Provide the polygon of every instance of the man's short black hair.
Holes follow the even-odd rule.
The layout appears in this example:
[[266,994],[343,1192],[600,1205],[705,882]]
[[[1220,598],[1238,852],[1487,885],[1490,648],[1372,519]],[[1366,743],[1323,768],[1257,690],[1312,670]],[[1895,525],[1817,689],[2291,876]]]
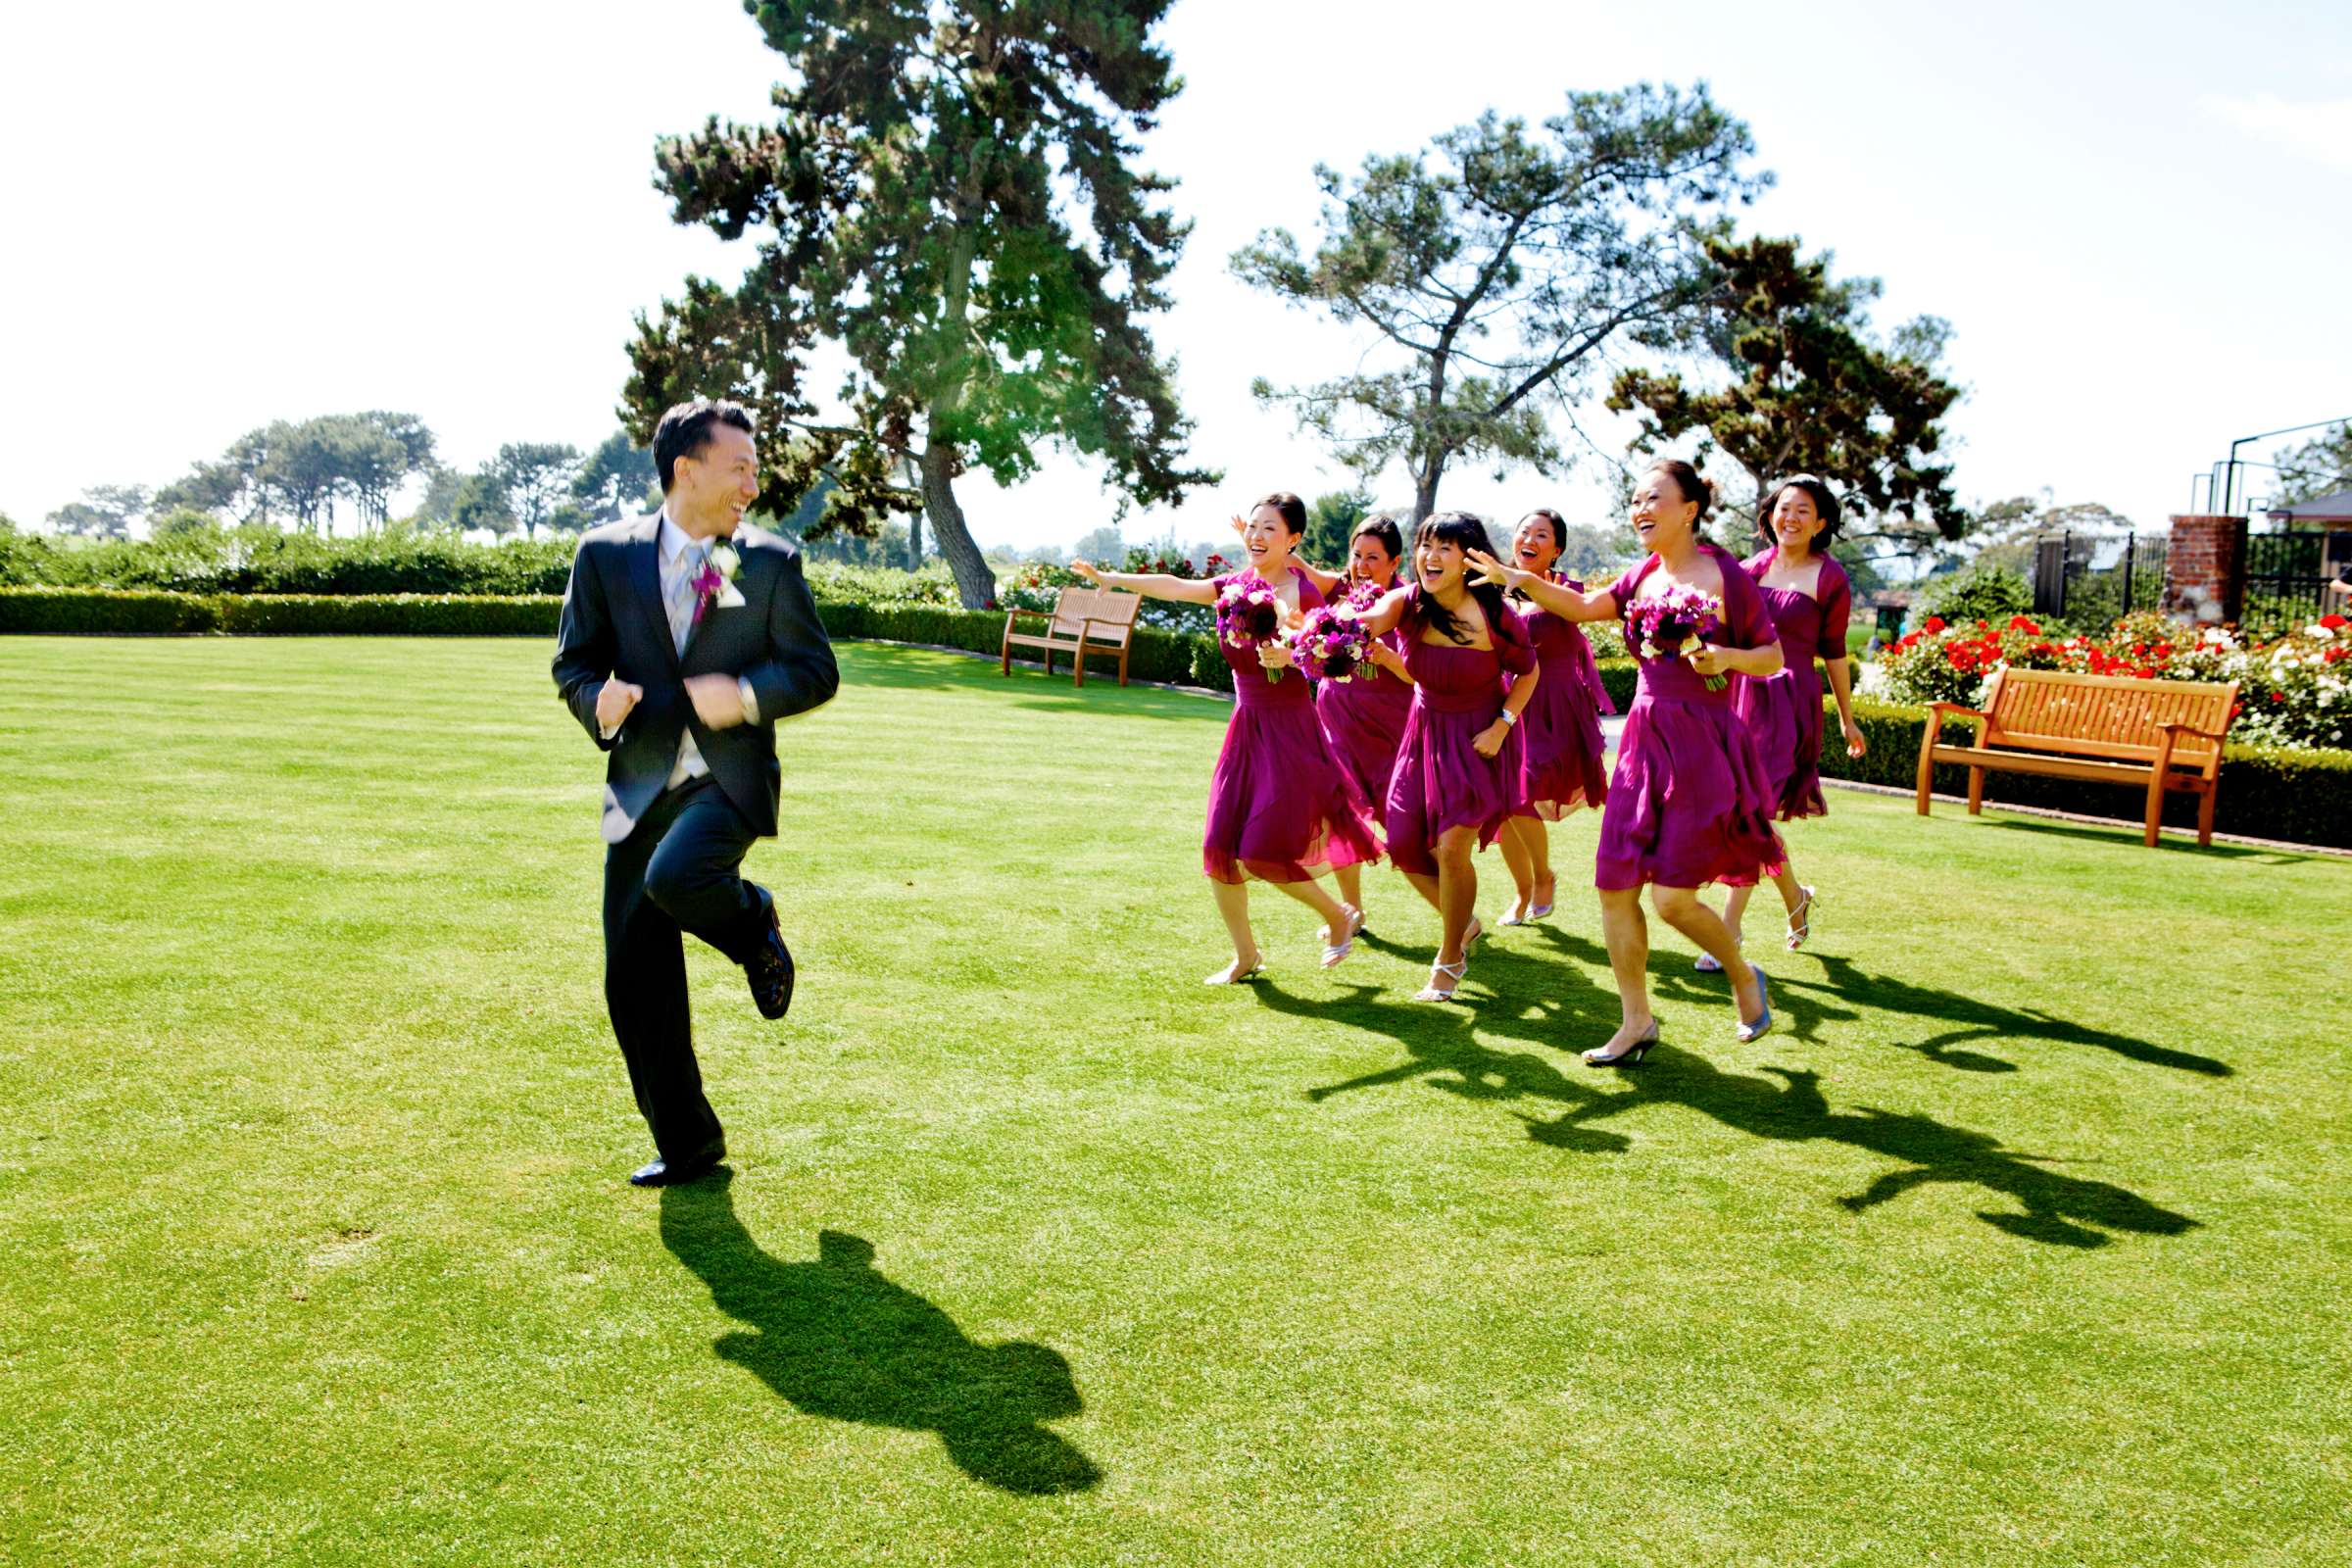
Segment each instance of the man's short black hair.
[[682,457],[699,456],[708,442],[712,426],[721,424],[740,429],[748,435],[756,435],[755,423],[749,411],[736,402],[699,397],[670,407],[662,417],[654,435],[653,454],[662,491],[666,494],[672,487],[675,462]]

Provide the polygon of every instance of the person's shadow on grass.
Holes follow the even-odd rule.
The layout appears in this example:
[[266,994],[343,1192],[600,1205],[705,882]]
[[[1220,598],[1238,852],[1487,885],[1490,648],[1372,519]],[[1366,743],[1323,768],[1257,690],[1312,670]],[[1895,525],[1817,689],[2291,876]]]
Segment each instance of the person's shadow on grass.
[[[1758,1076],[1723,1071],[1703,1057],[1661,1046],[1644,1067],[1621,1074],[1568,1076],[1539,1053],[1494,1050],[1476,1039],[1474,1019],[1461,1010],[1379,1000],[1372,986],[1349,987],[1354,995],[1337,1002],[1308,1000],[1263,984],[1253,989],[1259,1004],[1279,1012],[1331,1019],[1388,1035],[1405,1051],[1404,1061],[1305,1092],[1309,1101],[1416,1081],[1463,1099],[1491,1102],[1547,1101],[1570,1107],[1550,1118],[1515,1111],[1539,1145],[1583,1153],[1625,1153],[1633,1140],[1597,1123],[1651,1103],[1693,1108],[1738,1131],[1775,1141],[1841,1143],[1903,1163],[1861,1192],[1836,1200],[1850,1212],[1863,1213],[1923,1185],[1965,1182],[2015,1198],[2024,1212],[1979,1211],[1984,1222],[2023,1239],[2079,1249],[2104,1246],[2115,1232],[2176,1236],[2197,1223],[2118,1186],[2051,1170],[2049,1158],[2007,1149],[1997,1137],[1919,1115],[1878,1110],[1833,1111],[1813,1071],[1766,1066]],[[1555,1028],[1561,1016],[1582,1022],[1604,1007],[1602,994],[1589,986],[1590,997],[1573,992],[1547,1021]]]
[[1102,1479],[1097,1465],[1044,1423],[1077,1414],[1083,1407],[1066,1358],[1050,1348],[1026,1342],[983,1346],[968,1338],[944,1310],[878,1271],[871,1243],[831,1229],[817,1233],[818,1257],[785,1262],[767,1253],[752,1239],[735,1212],[724,1168],[700,1182],[662,1190],[660,1228],[664,1246],[710,1289],[715,1305],[752,1328],[716,1339],[714,1353],[751,1371],[799,1410],[813,1416],[939,1434],[950,1456],[967,1475],[1013,1494],[1048,1494],[1091,1489]]
[[1699,1110],[1732,1129],[1774,1141],[1841,1143],[1905,1164],[1878,1178],[1862,1193],[1837,1200],[1851,1212],[1862,1213],[1920,1186],[1958,1182],[2008,1195],[2024,1206],[2023,1213],[1979,1210],[1978,1218],[2012,1235],[2047,1244],[2088,1249],[2107,1245],[2113,1232],[2178,1236],[2197,1223],[2116,1185],[2050,1170],[2048,1157],[2006,1149],[1994,1135],[1944,1124],[1927,1116],[1879,1110],[1832,1111],[1814,1071],[1766,1065],[1756,1076],[1723,1071],[1701,1056],[1661,1047],[1642,1070],[1627,1074],[1631,1088],[1614,1093],[1586,1092],[1583,1103],[1549,1121],[1527,1116],[1529,1136],[1542,1145],[1584,1152],[1620,1152],[1625,1141],[1591,1124],[1650,1103],[1677,1104]]

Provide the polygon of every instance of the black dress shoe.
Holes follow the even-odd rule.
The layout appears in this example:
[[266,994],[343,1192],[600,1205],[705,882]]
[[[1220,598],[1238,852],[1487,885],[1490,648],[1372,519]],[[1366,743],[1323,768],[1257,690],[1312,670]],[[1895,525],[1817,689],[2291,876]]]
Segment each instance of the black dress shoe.
[[781,934],[771,894],[766,910],[766,929],[745,966],[753,999],[762,1016],[768,1019],[780,1019],[786,1015],[792,999],[796,973],[794,961]]
[[714,1169],[724,1160],[726,1152],[722,1141],[713,1141],[696,1153],[673,1160],[658,1158],[632,1172],[629,1178],[630,1184],[642,1187],[664,1187],[695,1181]]

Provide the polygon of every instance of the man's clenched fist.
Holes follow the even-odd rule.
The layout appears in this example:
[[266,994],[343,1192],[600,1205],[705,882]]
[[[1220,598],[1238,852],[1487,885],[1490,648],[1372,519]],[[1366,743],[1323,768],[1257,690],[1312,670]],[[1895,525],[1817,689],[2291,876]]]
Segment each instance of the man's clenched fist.
[[601,729],[608,733],[616,729],[643,697],[642,686],[615,679],[608,679],[600,689],[596,706],[596,718]]
[[687,677],[683,685],[699,718],[707,728],[718,731],[741,724],[747,720],[737,676],[724,674],[705,674]]

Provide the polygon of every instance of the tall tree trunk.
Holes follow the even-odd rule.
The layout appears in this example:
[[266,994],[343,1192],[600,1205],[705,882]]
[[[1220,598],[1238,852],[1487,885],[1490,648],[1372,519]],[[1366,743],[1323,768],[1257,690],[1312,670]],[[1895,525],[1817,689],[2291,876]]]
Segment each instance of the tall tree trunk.
[[912,572],[920,569],[923,557],[923,545],[922,538],[923,518],[919,514],[908,517],[909,538],[907,564],[907,569]]
[[950,423],[962,396],[963,378],[959,357],[965,350],[965,327],[973,249],[969,227],[959,224],[947,274],[943,318],[954,335],[957,367],[937,389],[926,412],[926,444],[920,462],[925,510],[933,534],[956,578],[959,599],[965,609],[984,609],[994,602],[997,580],[969,532],[963,514],[951,487],[956,456],[953,444],[940,439],[941,426]]
[[1414,470],[1415,496],[1411,522],[1416,527],[1435,512],[1437,496],[1445,466],[1446,454],[1441,450],[1430,455],[1425,464]]
[[963,514],[952,489],[953,450],[932,441],[926,448],[921,461],[922,487],[926,514],[943,557],[948,561],[957,585],[959,599],[965,609],[984,609],[994,602],[996,582],[993,572],[968,531]]

